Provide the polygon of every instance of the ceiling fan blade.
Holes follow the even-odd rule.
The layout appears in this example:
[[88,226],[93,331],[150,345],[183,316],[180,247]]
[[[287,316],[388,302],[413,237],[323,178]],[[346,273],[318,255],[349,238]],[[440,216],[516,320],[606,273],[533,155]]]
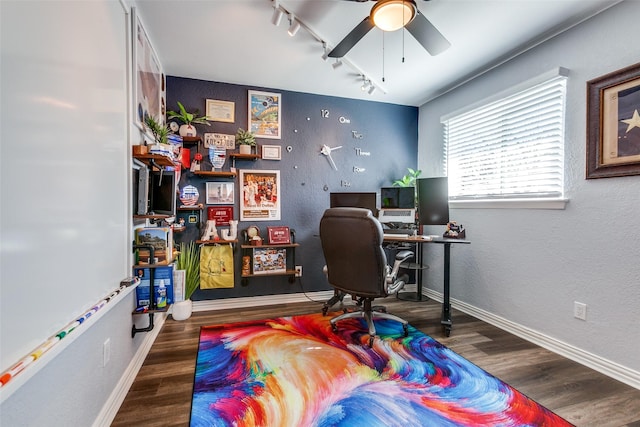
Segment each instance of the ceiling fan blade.
[[405,27],[421,45],[433,56],[437,55],[448,49],[451,45],[450,43],[436,28],[419,10],[415,18]]
[[349,50],[350,50],[375,26],[368,15],[360,24],[358,24],[336,47],[327,55],[332,58],[341,58],[345,56]]

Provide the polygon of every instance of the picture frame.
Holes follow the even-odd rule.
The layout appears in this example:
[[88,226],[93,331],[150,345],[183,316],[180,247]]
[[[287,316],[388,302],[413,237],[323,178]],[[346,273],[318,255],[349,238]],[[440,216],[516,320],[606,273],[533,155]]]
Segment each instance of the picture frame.
[[248,93],[248,130],[254,133],[257,138],[281,139],[281,94],[277,93],[249,90]]
[[281,146],[277,145],[261,145],[261,151],[262,155],[261,158],[265,160],[281,160]]
[[590,179],[636,175],[640,175],[640,63],[610,73],[587,82],[587,159],[586,178]]
[[235,202],[235,186],[234,182],[226,182],[206,182],[206,204],[211,205],[233,205]]
[[165,125],[166,107],[166,97],[165,76],[161,65],[144,28],[142,21],[136,12],[136,8],[132,8],[132,53],[133,75],[132,81],[134,102],[133,109],[135,118],[134,122],[139,129],[143,131],[150,140],[154,141],[153,135],[145,124],[145,117],[151,116],[161,125]]
[[286,249],[262,248],[257,248],[253,250],[253,274],[257,275],[262,274],[281,274],[286,272]]
[[231,123],[235,123],[235,102],[209,99],[206,99],[206,119],[212,121]]
[[276,221],[281,219],[281,211],[280,170],[239,170],[240,194],[240,221]]

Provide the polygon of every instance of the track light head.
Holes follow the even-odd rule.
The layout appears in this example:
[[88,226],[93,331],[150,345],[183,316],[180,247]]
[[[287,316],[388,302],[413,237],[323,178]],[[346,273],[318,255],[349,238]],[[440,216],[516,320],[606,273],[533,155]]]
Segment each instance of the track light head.
[[274,8],[274,10],[271,21],[274,26],[279,26],[281,21],[284,14],[283,10],[278,6],[276,5]]
[[322,59],[323,61],[327,61],[329,52],[328,48],[327,50],[326,42],[323,41],[322,44],[323,48],[323,52]]
[[300,29],[301,25],[300,24],[296,19],[292,17],[290,21],[292,21],[288,30],[288,34],[292,37],[296,35],[296,34]]
[[371,95],[375,92],[376,88],[373,84],[370,84],[369,91],[368,89],[368,94]]
[[343,65],[342,61],[336,58],[336,60],[332,65],[333,69],[336,69]]

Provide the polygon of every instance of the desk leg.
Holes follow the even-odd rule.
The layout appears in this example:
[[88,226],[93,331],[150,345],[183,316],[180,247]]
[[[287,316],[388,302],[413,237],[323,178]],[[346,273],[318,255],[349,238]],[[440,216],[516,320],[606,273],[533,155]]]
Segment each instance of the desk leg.
[[416,249],[415,253],[416,259],[416,263],[418,267],[415,271],[416,276],[417,292],[400,292],[397,294],[397,298],[404,301],[424,301],[428,300],[428,297],[423,296],[422,291],[422,242],[415,242]]
[[449,337],[452,329],[451,311],[450,300],[450,255],[451,243],[444,243],[444,291],[441,324],[446,336]]

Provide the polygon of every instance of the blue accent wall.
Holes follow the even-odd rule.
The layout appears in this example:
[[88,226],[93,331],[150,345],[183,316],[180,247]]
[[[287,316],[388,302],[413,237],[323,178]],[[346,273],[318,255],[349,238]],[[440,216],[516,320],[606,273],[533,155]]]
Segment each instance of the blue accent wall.
[[[211,122],[212,126],[197,125],[199,135],[208,132],[235,134],[238,128],[248,129],[248,89],[280,93],[282,97],[281,139],[257,139],[258,144],[281,145],[282,160],[236,161],[236,169],[280,170],[281,221],[239,222],[239,234],[250,225],[256,224],[266,238],[266,227],[273,225],[288,226],[296,231],[296,242],[301,245],[296,251],[296,264],[303,266],[303,277],[290,284],[285,276],[258,277],[249,279],[247,286],[242,286],[240,277],[241,253],[239,245],[235,252],[235,287],[231,289],[199,290],[193,295],[193,300],[201,300],[317,291],[330,289],[322,272],[324,261],[318,231],[319,222],[325,209],[329,207],[330,191],[378,192],[378,208],[380,187],[391,186],[393,181],[405,175],[408,167],[417,168],[418,132],[418,108],[414,107],[286,91],[272,88],[254,87],[167,76],[167,110],[177,111],[179,100],[190,113],[197,109],[204,116],[207,99],[235,102],[235,123]],[[180,187],[191,184],[198,188],[203,202],[206,181],[222,181],[226,179],[208,179],[196,176],[184,169]],[[343,147],[332,153],[338,170],[334,170],[325,156],[319,153],[323,144]],[[198,238],[199,231],[192,227],[177,240]],[[239,219],[239,185],[236,177],[236,202],[234,210],[235,219]],[[212,170],[205,151],[201,149],[204,157],[203,170]],[[229,170],[231,160],[227,160],[222,170]],[[322,118],[321,110],[328,110],[328,118]],[[371,155],[358,155],[357,148]],[[362,168],[365,172],[354,172],[354,167]],[[361,135],[361,139],[354,137],[354,132]],[[350,183],[349,187],[342,186],[344,181]],[[286,150],[287,145],[293,147],[290,152]]]

